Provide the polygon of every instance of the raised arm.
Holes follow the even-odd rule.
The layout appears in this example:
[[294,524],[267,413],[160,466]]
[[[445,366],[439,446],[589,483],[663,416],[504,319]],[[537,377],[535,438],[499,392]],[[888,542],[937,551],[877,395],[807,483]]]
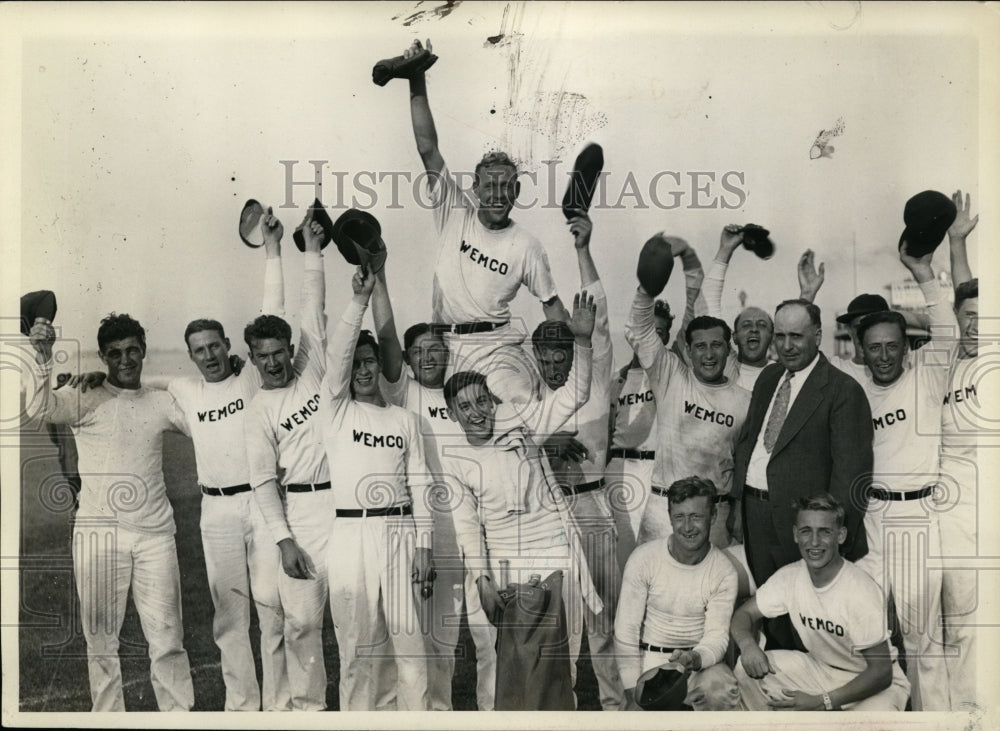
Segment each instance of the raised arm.
[[[594,377],[606,380],[610,375],[612,352],[607,300],[606,294],[590,250],[590,242],[592,231],[592,222],[585,213],[568,221],[573,236],[580,276],[580,289],[588,292],[593,296],[596,307],[594,329],[591,337],[593,350]],[[598,365],[603,366],[603,372],[597,372]]]
[[721,301],[728,265],[735,250],[742,244],[743,234],[740,226],[736,224],[730,224],[723,228],[720,238],[720,244],[710,268],[705,277],[703,291],[709,316],[721,318],[722,313]]
[[325,276],[321,246],[324,237],[322,225],[312,220],[312,212],[310,208],[301,226],[305,243],[302,309],[300,320],[300,336],[294,363],[295,372],[301,374],[308,368],[316,368],[321,375],[324,367],[323,354],[326,340],[325,289]]
[[376,276],[369,271],[363,273],[359,266],[352,279],[353,296],[341,318],[335,324],[328,344],[326,381],[328,395],[333,403],[350,398],[350,383],[355,349],[364,315],[374,288]]
[[371,301],[375,329],[382,361],[381,370],[383,377],[391,384],[397,383],[401,377],[404,364],[403,352],[396,329],[393,310],[387,288],[385,266],[376,275],[376,279]]
[[534,434],[540,442],[560,429],[572,415],[578,411],[589,399],[592,374],[593,353],[591,337],[594,328],[596,309],[594,298],[585,291],[574,295],[574,312],[568,323],[570,329],[574,335],[574,359],[565,386],[554,391],[544,388],[537,417],[531,417]]
[[31,327],[29,333],[29,341],[35,350],[35,360],[31,369],[34,391],[26,394],[25,409],[27,418],[39,418],[48,423],[74,425],[79,423],[81,413],[80,392],[74,389],[56,391],[52,389],[51,378],[53,366],[52,347],[55,341],[55,330],[48,321],[38,320]]
[[[931,337],[941,337],[945,332],[949,338],[958,334],[958,324],[956,315],[945,299],[932,267],[933,252],[920,257],[913,257],[908,254],[908,248],[905,244],[900,251],[900,259],[918,284],[925,300],[929,321]],[[941,366],[936,374],[926,374],[934,379],[933,389],[944,391],[947,374],[940,371],[951,366],[951,348],[923,348],[920,352],[924,354],[918,361],[923,365]]]
[[818,269],[815,265],[815,255],[811,249],[807,249],[800,257],[797,268],[798,280],[800,288],[800,298],[812,303],[825,280],[825,263],[821,262]]
[[[411,119],[418,152],[427,171],[432,174],[443,172],[445,163],[438,147],[438,139],[435,125],[428,101],[425,74],[421,72],[412,76],[409,81]],[[420,52],[423,48],[419,40],[414,40],[413,44],[403,53],[404,57],[408,58]],[[427,39],[427,51],[432,52],[431,41]]]
[[685,308],[681,323],[669,349],[684,362],[688,364],[688,355],[684,346],[684,334],[689,323],[697,316],[706,314],[708,310],[706,299],[702,292],[705,275],[701,264],[696,252],[683,238],[665,236],[664,238],[670,243],[673,256],[680,257],[685,278]]
[[272,207],[268,207],[267,212],[262,221],[262,229],[264,240],[265,258],[264,295],[260,314],[268,314],[284,317],[284,282],[281,264],[281,248],[280,243],[283,233],[283,227],[280,221],[273,215]]
[[951,262],[951,274],[954,288],[972,279],[973,275],[968,260],[966,240],[978,223],[978,213],[974,218],[970,217],[971,207],[971,197],[967,192],[963,200],[962,191],[958,190],[951,196],[957,210],[957,215],[955,220],[949,228],[948,233]]

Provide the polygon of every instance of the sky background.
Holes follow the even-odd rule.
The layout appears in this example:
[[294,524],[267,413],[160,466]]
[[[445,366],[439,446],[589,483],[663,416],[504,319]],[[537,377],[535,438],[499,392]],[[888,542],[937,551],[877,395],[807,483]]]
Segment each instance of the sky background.
[[[608,292],[617,363],[628,362],[623,333],[641,243],[659,230],[688,239],[708,269],[725,223],[754,222],[770,228],[778,251],[767,263],[742,250],[735,255],[722,303],[728,320],[738,311],[737,292],[770,311],[782,299],[797,295],[796,261],[806,247],[826,262],[827,282],[819,296],[830,349],[834,315],[859,291],[875,291],[906,274],[895,254],[905,199],[924,189],[970,191],[976,213],[981,207],[980,56],[971,7],[933,13],[904,32],[893,30],[880,6],[814,3],[718,14],[682,5],[464,3],[402,3],[152,8],[147,14],[124,4],[114,26],[86,9],[58,15],[25,37],[20,49],[20,229],[19,293],[46,287],[59,296],[58,326],[92,352],[99,318],[111,311],[128,312],[145,324],[151,348],[181,348],[184,325],[194,317],[216,317],[239,343],[243,325],[256,314],[262,294],[263,252],[244,247],[236,234],[239,211],[248,197],[273,206],[285,224],[286,312],[295,323],[302,266],[290,235],[315,193],[314,185],[288,186],[287,159],[295,182],[313,181],[312,160],[323,160],[323,196],[333,218],[353,203],[378,216],[389,251],[387,273],[400,329],[428,317],[436,243],[430,213],[415,201],[412,184],[392,174],[415,176],[423,169],[413,141],[405,80],[378,87],[370,81],[373,62],[400,53],[415,38],[430,38],[440,59],[427,76],[442,153],[453,170],[471,170],[485,150],[506,148],[538,182],[525,178],[522,201],[541,200],[513,216],[543,241],[564,302],[579,285],[573,246],[558,205],[575,155],[591,140],[604,146],[607,203],[592,208],[594,257]],[[335,317],[349,298],[350,269],[333,249],[327,249],[327,312]],[[542,316],[539,304],[523,289],[512,309],[530,331]],[[844,120],[831,157],[809,159],[815,138]],[[680,269],[665,293],[676,311],[684,304]],[[970,239],[972,257],[995,228],[987,217]],[[936,268],[948,268],[946,246],[935,259]],[[658,206],[649,189],[659,173]]]

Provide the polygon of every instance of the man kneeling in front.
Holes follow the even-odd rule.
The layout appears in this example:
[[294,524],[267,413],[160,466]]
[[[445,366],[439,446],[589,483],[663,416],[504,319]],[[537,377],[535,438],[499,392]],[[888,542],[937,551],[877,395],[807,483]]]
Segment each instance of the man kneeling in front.
[[[742,654],[736,672],[743,701],[749,710],[853,710],[876,711],[904,710],[911,688],[898,663],[896,649],[890,646],[885,599],[881,589],[864,571],[840,556],[839,547],[846,539],[843,507],[827,493],[797,500],[793,531],[802,559],[778,570],[732,617],[731,633]],[[807,652],[784,650],[763,651],[757,643],[754,630],[762,618],[773,618],[787,613]]]
[[717,518],[715,484],[710,480],[692,476],[674,482],[666,492],[672,534],[641,545],[631,554],[625,567],[615,629],[619,668],[626,693],[626,710],[637,710],[636,686],[642,672],[670,663],[675,669],[693,671],[688,680],[688,704],[698,707],[693,699],[709,694],[710,678],[719,675],[724,697],[720,706],[709,699],[712,708],[724,708],[736,685],[731,672],[723,663],[706,676],[703,671],[724,660],[729,638],[728,628],[737,596],[738,577],[729,559],[710,542],[712,524]]

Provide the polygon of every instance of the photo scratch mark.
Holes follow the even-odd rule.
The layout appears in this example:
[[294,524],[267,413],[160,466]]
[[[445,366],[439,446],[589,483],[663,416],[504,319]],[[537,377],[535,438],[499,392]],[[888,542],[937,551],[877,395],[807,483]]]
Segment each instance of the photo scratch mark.
[[[402,24],[407,27],[419,22],[430,19],[438,20],[448,16],[461,4],[462,0],[447,0],[447,2],[434,7],[422,10],[418,10],[407,17]],[[414,6],[415,10],[425,3],[422,0]],[[402,13],[392,17],[394,21],[402,17]]]
[[818,159],[822,157],[832,158],[835,148],[828,144],[831,138],[841,135],[845,129],[845,125],[842,117],[837,119],[836,123],[830,130],[820,130],[815,141],[812,145],[809,152],[810,159]]
[[582,94],[567,91],[551,92],[535,92],[534,103],[524,111],[510,110],[505,121],[512,127],[519,127],[537,131],[547,138],[550,144],[549,154],[553,157],[561,159],[572,155],[573,150],[583,141],[591,137],[593,132],[607,125],[608,121],[605,114],[595,109],[589,100]]

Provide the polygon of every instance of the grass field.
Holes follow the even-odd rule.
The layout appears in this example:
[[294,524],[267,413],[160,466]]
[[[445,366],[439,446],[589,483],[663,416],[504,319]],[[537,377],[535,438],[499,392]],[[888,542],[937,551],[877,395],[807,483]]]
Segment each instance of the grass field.
[[[20,704],[21,711],[89,711],[90,701],[85,642],[80,632],[70,550],[73,507],[50,489],[59,469],[56,451],[44,432],[28,430],[21,442],[21,478],[19,646]],[[194,679],[195,711],[223,710],[224,688],[219,663],[219,653],[212,638],[212,607],[207,584],[199,530],[201,496],[196,487],[193,449],[189,438],[169,433],[164,440],[164,472],[177,526],[177,546],[181,568],[185,641]],[[121,657],[126,707],[130,711],[156,711],[156,705],[150,680],[147,650],[134,606],[130,598],[122,633]],[[462,626],[453,683],[453,703],[456,710],[475,710],[475,649],[467,629]],[[327,702],[330,710],[338,709],[338,652],[328,608],[323,641],[328,675]],[[596,682],[586,651],[586,637],[578,671],[577,692],[580,710],[600,710]],[[255,614],[251,634],[260,673]]]

